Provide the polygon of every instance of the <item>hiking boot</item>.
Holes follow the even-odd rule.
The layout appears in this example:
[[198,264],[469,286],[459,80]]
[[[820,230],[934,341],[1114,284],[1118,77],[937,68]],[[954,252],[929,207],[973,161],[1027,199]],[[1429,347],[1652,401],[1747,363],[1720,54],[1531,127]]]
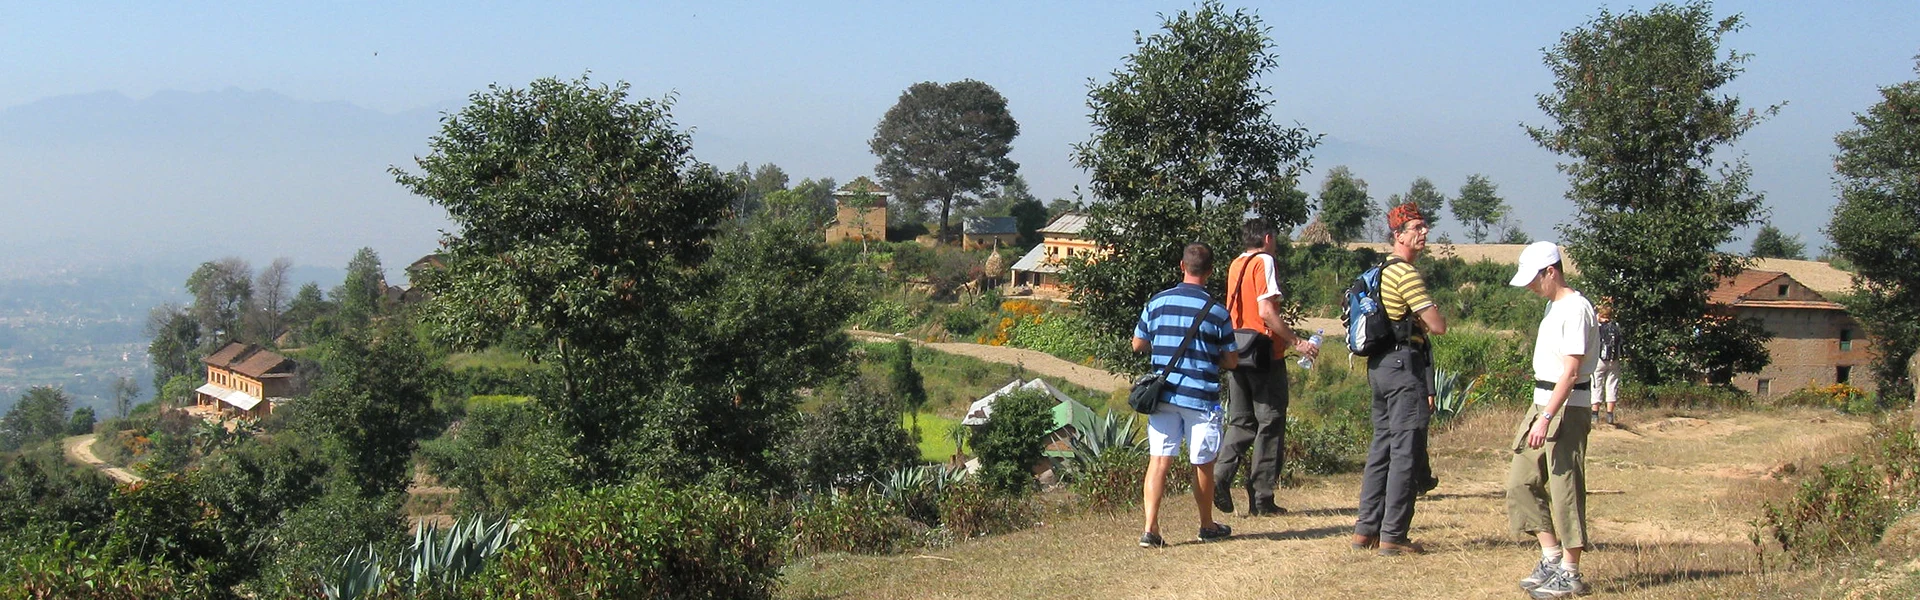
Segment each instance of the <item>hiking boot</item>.
[[1578,573],[1555,568],[1554,575],[1538,587],[1529,592],[1532,598],[1540,600],[1559,598],[1566,598],[1590,593],[1590,588]]
[[1152,532],[1142,533],[1138,543],[1141,548],[1163,548],[1168,546],[1159,534]]
[[1440,482],[1439,477],[1430,475],[1420,482],[1416,490],[1416,496],[1424,496],[1429,492],[1437,488]]
[[1617,425],[1615,413],[1612,411],[1608,411],[1606,417],[1606,423],[1609,425]]
[[1387,541],[1380,541],[1378,554],[1382,556],[1420,555],[1425,553],[1424,547],[1418,543],[1409,541],[1407,542],[1398,543]]
[[1216,523],[1210,528],[1200,528],[1198,535],[1199,540],[1203,542],[1211,542],[1225,539],[1231,536],[1231,528],[1224,524]]
[[1231,492],[1226,490],[1216,489],[1213,495],[1213,506],[1221,513],[1227,515],[1232,515],[1235,511],[1235,506],[1233,501]]
[[1256,502],[1254,506],[1250,507],[1250,515],[1258,517],[1280,516],[1288,513],[1287,509],[1279,506],[1269,499],[1264,501]]
[[1543,559],[1536,566],[1532,573],[1519,581],[1519,585],[1522,589],[1530,592],[1538,588],[1554,576],[1559,570],[1559,560],[1550,561]]
[[1379,537],[1370,535],[1353,534],[1350,539],[1350,547],[1355,550],[1371,550],[1379,547]]

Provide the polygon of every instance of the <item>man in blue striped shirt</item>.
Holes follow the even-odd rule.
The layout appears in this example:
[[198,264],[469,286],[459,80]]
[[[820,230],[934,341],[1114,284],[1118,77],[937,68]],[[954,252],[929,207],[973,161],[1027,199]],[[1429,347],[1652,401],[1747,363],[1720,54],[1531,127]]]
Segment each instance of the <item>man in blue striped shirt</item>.
[[1134,352],[1150,351],[1154,370],[1167,367],[1196,318],[1201,323],[1179,364],[1170,368],[1158,409],[1147,418],[1151,459],[1144,484],[1145,530],[1138,544],[1143,547],[1160,547],[1166,545],[1159,532],[1158,515],[1168,473],[1184,439],[1191,463],[1196,466],[1194,494],[1198,509],[1201,541],[1224,539],[1232,533],[1230,527],[1212,521],[1213,465],[1221,440],[1220,373],[1237,367],[1238,355],[1232,351],[1233,335],[1228,310],[1217,302],[1203,315],[1211,297],[1205,286],[1213,267],[1213,253],[1207,245],[1195,242],[1184,247],[1182,260],[1183,282],[1154,296],[1143,309],[1131,341]]

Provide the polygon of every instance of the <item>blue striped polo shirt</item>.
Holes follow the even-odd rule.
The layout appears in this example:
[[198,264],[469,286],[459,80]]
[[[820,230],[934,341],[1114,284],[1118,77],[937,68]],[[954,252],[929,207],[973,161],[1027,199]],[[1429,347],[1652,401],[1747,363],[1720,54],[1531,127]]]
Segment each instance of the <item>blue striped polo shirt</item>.
[[[1218,364],[1223,352],[1231,348],[1233,340],[1229,314],[1224,305],[1216,302],[1200,327],[1180,364],[1168,370],[1168,385],[1161,400],[1182,407],[1199,410],[1217,410],[1220,391],[1220,370]],[[1170,362],[1189,328],[1210,297],[1204,286],[1182,283],[1154,296],[1143,309],[1135,328],[1134,337],[1150,341],[1151,363],[1156,371]]]

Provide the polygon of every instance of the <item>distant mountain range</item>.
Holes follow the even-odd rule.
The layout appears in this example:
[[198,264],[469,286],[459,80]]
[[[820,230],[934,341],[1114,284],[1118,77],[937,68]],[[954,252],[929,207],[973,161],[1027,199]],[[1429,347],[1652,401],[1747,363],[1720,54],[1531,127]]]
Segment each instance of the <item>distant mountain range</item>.
[[373,247],[395,271],[437,246],[438,231],[448,227],[442,210],[400,188],[386,170],[394,164],[409,169],[438,127],[439,108],[389,114],[344,103],[299,101],[274,92],[230,89],[208,93],[163,92],[138,100],[113,92],[55,97],[0,110],[0,215],[0,279],[127,262],[195,263],[232,254],[261,265],[283,255],[302,265],[341,267],[359,247]]

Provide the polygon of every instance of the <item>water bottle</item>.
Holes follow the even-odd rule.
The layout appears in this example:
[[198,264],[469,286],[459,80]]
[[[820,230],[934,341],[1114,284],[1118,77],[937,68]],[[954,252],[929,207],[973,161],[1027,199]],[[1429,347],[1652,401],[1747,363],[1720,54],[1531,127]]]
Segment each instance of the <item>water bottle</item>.
[[[1317,332],[1309,338],[1309,342],[1318,350],[1323,340],[1324,329],[1315,331]],[[1304,369],[1311,370],[1315,362],[1313,358],[1309,356],[1302,356],[1297,363]]]

